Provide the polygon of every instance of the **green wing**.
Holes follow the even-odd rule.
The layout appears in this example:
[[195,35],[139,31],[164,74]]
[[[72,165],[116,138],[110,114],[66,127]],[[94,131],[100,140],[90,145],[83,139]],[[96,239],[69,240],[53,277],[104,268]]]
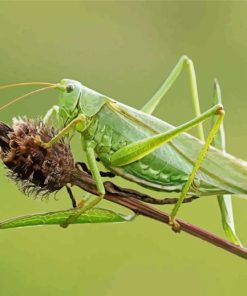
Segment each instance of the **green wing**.
[[[247,194],[247,162],[236,158],[226,152],[222,152],[214,147],[210,147],[204,160],[201,168],[197,175],[197,177],[204,186],[200,187],[201,194],[210,194],[210,190],[215,191],[211,188],[219,188],[223,193],[242,194]],[[165,161],[176,171],[188,174],[191,170],[194,163],[202,147],[202,142],[196,138],[186,133],[178,136],[160,148],[158,154],[160,158],[165,158]],[[129,114],[128,120],[133,120],[133,127],[137,125],[137,130],[145,130],[145,132],[142,136],[158,133],[167,131],[173,128],[173,126],[157,118],[119,103],[119,107],[124,110],[124,113]],[[183,179],[184,174],[181,174]],[[134,138],[129,140],[134,140]]]

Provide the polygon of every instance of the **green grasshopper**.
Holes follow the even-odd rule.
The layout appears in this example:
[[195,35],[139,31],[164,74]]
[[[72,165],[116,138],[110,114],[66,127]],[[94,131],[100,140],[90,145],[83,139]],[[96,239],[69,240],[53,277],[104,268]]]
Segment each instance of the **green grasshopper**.
[[[59,105],[53,106],[43,119],[47,122],[54,119],[63,127],[59,133],[47,143],[43,143],[37,136],[36,143],[47,149],[63,137],[71,132],[78,132],[81,136],[81,144],[86,155],[89,168],[95,181],[99,195],[78,211],[68,219],[67,225],[73,222],[77,216],[98,204],[104,197],[105,191],[96,160],[97,157],[108,170],[119,176],[153,190],[168,192],[180,192],[180,196],[170,214],[170,223],[174,230],[178,228],[175,218],[184,199],[189,196],[203,196],[218,195],[223,220],[229,238],[236,243],[239,243],[235,234],[232,215],[231,202],[228,196],[222,196],[228,194],[247,195],[247,163],[232,156],[223,151],[224,140],[219,138],[224,136],[222,126],[224,111],[221,101],[219,85],[215,84],[215,93],[216,105],[202,114],[200,110],[195,72],[192,61],[188,57],[183,56],[160,88],[140,111],[130,107],[86,87],[79,82],[65,78],[56,84],[40,83],[48,86],[31,93],[54,87],[60,91]],[[188,68],[193,102],[195,109],[195,118],[177,127],[171,125],[153,116],[153,112],[184,68]],[[209,118],[214,118],[214,123],[205,141],[202,123]],[[186,133],[190,128],[198,126],[199,139]],[[12,101],[3,107],[31,94],[29,93]],[[214,138],[217,149],[210,146]],[[1,88],[12,87],[8,85]],[[17,85],[29,85],[27,83]]]

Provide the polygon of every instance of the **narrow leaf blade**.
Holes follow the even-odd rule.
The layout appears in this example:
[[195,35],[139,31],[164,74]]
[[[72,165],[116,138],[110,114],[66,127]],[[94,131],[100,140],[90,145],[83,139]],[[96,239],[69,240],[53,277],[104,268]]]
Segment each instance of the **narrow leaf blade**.
[[[75,209],[71,209],[73,210],[59,211],[46,213],[42,213],[27,215],[22,216],[7,220],[0,223],[0,230],[3,229],[22,227],[34,226],[51,225],[58,225],[62,224],[73,214],[78,210]],[[115,223],[131,221],[135,215],[126,215],[117,213],[111,210],[104,209],[100,208],[93,208],[82,214],[71,224],[97,223]]]

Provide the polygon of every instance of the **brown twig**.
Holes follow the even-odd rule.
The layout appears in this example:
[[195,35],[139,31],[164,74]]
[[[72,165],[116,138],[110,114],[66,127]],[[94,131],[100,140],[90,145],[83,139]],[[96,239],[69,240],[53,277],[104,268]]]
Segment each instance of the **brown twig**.
[[[128,208],[135,212],[136,214],[144,216],[166,224],[170,223],[169,222],[169,215],[136,199],[136,198],[131,197],[131,189],[128,197],[128,189],[121,189],[120,187],[116,187],[112,182],[106,182],[104,183],[106,191],[105,199]],[[175,220],[180,224],[181,230],[191,235],[201,239],[209,243],[221,248],[242,258],[247,259],[247,249],[232,243],[212,233],[197,226],[180,219]],[[71,184],[79,187],[93,194],[97,194],[95,183],[91,176],[86,173],[82,171],[78,171],[72,174],[73,178]],[[125,191],[125,195],[121,194]],[[135,190],[136,194],[139,193]]]
[[[89,173],[83,171],[77,166],[75,166],[73,157],[69,145],[63,139],[48,150],[41,148],[35,141],[37,134],[41,140],[47,142],[54,136],[55,132],[53,128],[49,126],[45,126],[42,121],[24,120],[18,120],[12,128],[0,122],[0,143],[1,151],[0,156],[7,167],[12,178],[18,182],[25,193],[40,194],[55,192],[68,184],[75,185],[93,194],[98,195],[95,184]],[[105,199],[121,205],[130,209],[137,214],[168,224],[169,222],[169,216],[165,213],[148,205],[147,202],[155,202],[156,199],[150,196],[130,189],[121,188],[110,182],[104,182],[106,192]],[[176,220],[181,225],[181,230],[241,257],[247,259],[247,249],[233,244],[211,233],[196,226],[179,219]],[[173,203],[178,200],[167,198],[158,203]],[[191,197],[184,201],[189,202],[196,197]],[[72,194],[70,199],[74,200]]]

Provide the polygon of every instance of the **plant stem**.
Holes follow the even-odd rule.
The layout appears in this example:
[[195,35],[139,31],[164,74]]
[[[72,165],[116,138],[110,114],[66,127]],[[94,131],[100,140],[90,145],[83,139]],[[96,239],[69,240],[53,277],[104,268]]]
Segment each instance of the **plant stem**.
[[[116,187],[113,183],[109,182],[104,183],[106,191],[105,199],[130,209],[137,214],[159,221],[168,225],[169,221],[169,215],[147,204],[140,201],[135,198],[131,197],[132,193],[130,190],[128,195],[128,189],[124,189],[122,191],[120,187]],[[245,259],[247,259],[247,249],[240,246],[232,243],[214,234],[195,225],[189,223],[183,220],[177,218],[176,221],[180,224],[181,230],[193,236],[201,239],[207,242],[227,251]],[[71,184],[79,187],[86,191],[97,195],[95,183],[91,176],[84,172],[77,170],[72,176],[72,180]],[[139,192],[134,191],[136,195]],[[123,195],[123,191],[125,193],[123,197]]]

